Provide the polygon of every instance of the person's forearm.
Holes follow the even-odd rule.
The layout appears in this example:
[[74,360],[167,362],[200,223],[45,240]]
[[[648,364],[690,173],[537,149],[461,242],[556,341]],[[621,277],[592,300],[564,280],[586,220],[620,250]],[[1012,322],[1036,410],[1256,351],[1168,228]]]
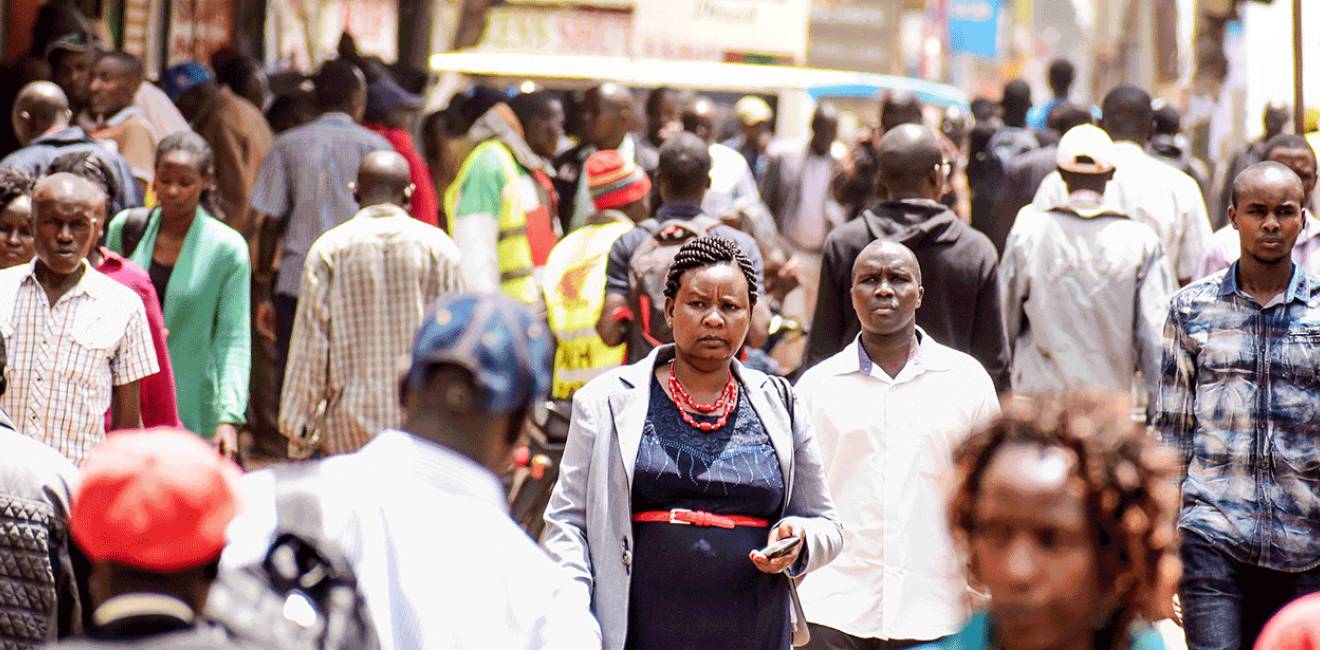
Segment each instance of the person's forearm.
[[269,215],[261,214],[254,214],[255,219],[259,222],[258,231],[257,259],[253,263],[253,275],[259,284],[270,280],[273,274],[274,262],[280,240],[284,233],[285,227],[284,222]]

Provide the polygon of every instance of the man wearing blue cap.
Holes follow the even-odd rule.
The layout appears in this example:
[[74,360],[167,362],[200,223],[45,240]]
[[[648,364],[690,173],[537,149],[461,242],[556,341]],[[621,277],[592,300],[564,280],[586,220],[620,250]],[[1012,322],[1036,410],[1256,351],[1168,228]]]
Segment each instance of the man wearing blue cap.
[[[384,430],[358,451],[319,462],[319,497],[324,540],[337,546],[350,562],[380,638],[381,650],[438,647],[469,648],[600,648],[599,631],[586,603],[574,598],[566,577],[511,520],[497,472],[507,467],[530,413],[549,391],[553,343],[544,325],[521,305],[504,296],[468,294],[442,300],[429,310],[415,339],[409,369],[399,388],[405,414],[402,430]],[[243,479],[247,510],[233,523],[222,565],[242,567],[263,559],[277,528],[274,474],[263,470]]]
[[211,71],[196,62],[185,62],[170,68],[161,80],[163,88],[196,132],[203,137],[212,148],[215,158],[215,180],[219,202],[226,223],[251,240],[254,233],[250,231],[247,204],[259,170],[272,145],[274,136],[261,111],[248,100],[236,94],[226,86],[219,85]]

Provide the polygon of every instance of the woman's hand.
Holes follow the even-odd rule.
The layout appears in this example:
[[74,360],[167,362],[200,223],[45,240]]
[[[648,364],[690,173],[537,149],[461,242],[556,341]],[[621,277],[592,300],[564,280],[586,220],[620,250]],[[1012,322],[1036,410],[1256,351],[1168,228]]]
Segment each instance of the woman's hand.
[[805,530],[798,524],[790,522],[784,522],[772,530],[769,535],[768,544],[787,537],[797,537],[801,541],[787,554],[775,559],[770,559],[766,557],[757,550],[753,550],[749,555],[750,559],[759,570],[765,573],[775,574],[784,572],[797,560],[804,545]]
[[265,300],[258,303],[255,321],[255,329],[258,334],[264,338],[272,342],[276,341],[277,337],[277,314],[273,304],[270,300]]
[[238,447],[238,429],[234,424],[226,423],[222,423],[217,426],[212,439],[217,450],[220,454],[233,461],[237,461]]

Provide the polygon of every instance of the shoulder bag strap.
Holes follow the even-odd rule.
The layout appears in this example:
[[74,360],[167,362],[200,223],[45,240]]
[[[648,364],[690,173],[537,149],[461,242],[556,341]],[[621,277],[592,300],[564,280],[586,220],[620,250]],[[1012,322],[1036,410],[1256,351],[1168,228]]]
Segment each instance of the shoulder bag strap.
[[139,207],[128,210],[121,233],[123,251],[122,255],[126,258],[132,255],[140,243],[147,227],[152,209],[147,207]]

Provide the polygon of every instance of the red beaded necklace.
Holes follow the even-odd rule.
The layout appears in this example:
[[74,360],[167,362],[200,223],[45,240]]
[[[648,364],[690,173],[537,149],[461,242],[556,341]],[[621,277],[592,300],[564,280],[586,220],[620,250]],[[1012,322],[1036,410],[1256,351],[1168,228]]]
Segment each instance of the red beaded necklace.
[[[729,378],[719,398],[712,404],[696,403],[677,378],[672,360],[668,382],[671,399],[686,422],[691,426],[707,432],[724,427],[737,405],[738,385],[730,370]],[[689,408],[707,415],[723,408],[723,412],[714,423],[698,422],[687,409]]]

